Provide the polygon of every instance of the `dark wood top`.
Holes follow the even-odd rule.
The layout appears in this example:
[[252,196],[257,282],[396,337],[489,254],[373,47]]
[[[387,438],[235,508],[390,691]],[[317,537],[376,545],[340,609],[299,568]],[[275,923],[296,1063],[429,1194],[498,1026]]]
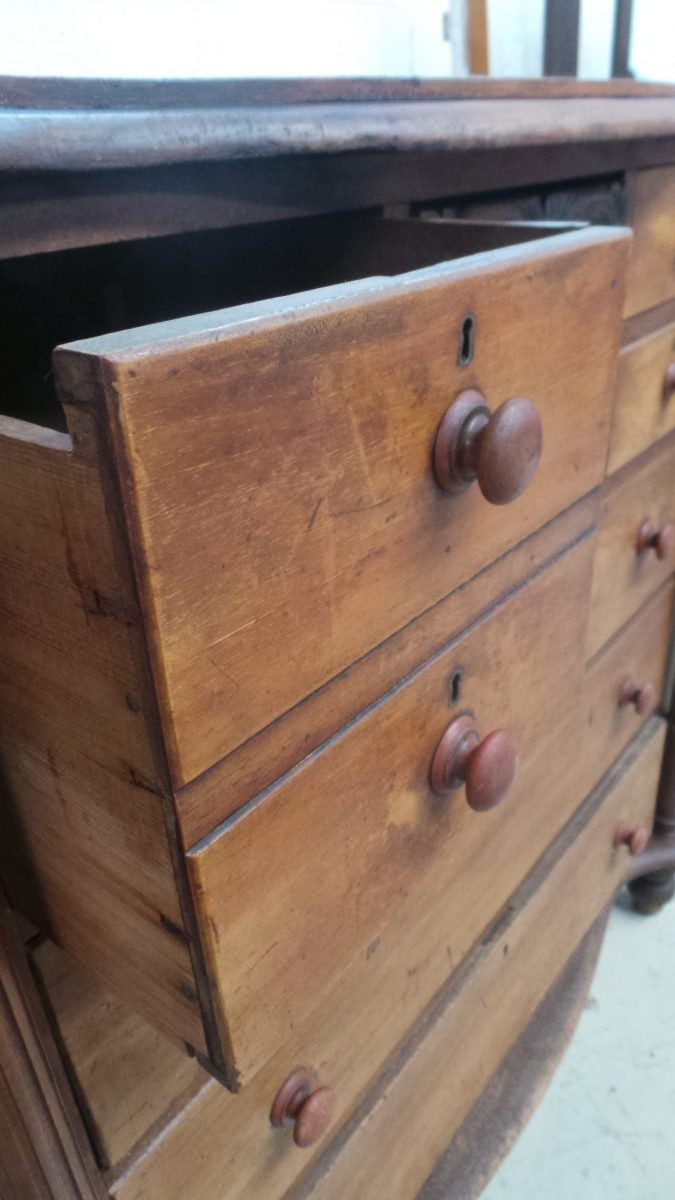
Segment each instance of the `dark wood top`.
[[165,81],[12,79],[0,77],[0,170],[86,171],[286,155],[364,151],[439,151],[611,141],[675,135],[675,87],[622,80],[594,83],[568,79],[516,81],[468,78],[459,80],[243,80]]
[[631,139],[672,137],[675,133],[675,97],[619,99],[594,97],[552,100],[525,99],[338,103],[186,109],[100,110],[49,112],[42,110],[0,110],[0,170],[91,170],[303,154],[330,154],[358,151],[437,151],[490,149],[498,147],[555,146],[562,143],[624,141]]
[[498,80],[473,78],[457,80],[262,80],[150,81],[0,78],[0,258],[273,220],[552,183],[675,162],[675,87],[622,80],[588,84],[574,79]]
[[207,107],[376,101],[521,98],[624,97],[675,95],[675,85],[620,79],[588,81],[571,78],[500,79],[477,76],[447,79],[354,77],[350,78],[321,78],[157,79],[99,79],[44,77],[0,76],[0,106],[25,109],[202,108]]

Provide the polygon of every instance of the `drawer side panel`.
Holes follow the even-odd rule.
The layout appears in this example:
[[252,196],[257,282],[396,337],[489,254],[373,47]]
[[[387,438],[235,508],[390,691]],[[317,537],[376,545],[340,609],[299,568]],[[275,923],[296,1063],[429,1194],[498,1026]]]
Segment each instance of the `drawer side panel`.
[[139,616],[109,520],[97,468],[71,454],[68,438],[5,419],[0,430],[0,710],[0,749],[2,804],[2,873],[15,906],[159,1026],[202,1050],[204,1046],[195,984],[174,876],[164,816],[165,783],[148,734],[147,684],[143,679]]

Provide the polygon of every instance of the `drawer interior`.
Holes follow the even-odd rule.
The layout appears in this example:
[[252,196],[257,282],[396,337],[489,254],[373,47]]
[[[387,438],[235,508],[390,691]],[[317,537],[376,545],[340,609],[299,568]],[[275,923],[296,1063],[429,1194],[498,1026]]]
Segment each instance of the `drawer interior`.
[[54,428],[65,428],[64,418],[53,388],[50,354],[56,345],[137,326],[380,275],[389,276],[578,228],[568,223],[387,219],[366,212],[297,219],[31,256],[0,262],[0,301],[3,311],[0,338],[3,372],[0,412]]

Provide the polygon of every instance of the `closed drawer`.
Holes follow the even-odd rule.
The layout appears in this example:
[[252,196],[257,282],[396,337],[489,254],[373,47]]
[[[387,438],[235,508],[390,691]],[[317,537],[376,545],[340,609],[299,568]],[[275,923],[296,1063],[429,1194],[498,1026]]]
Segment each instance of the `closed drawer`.
[[628,176],[628,223],[633,227],[634,239],[627,278],[625,315],[629,316],[668,301],[675,293],[675,221],[672,216],[675,211],[675,167],[670,166],[642,170]]
[[[589,760],[589,769],[596,780],[619,754],[654,709],[667,707],[668,696],[663,694],[667,686],[667,666],[672,634],[673,597],[672,586],[669,580],[639,610],[632,618],[588,664],[582,695],[582,706],[585,712],[583,738],[578,749],[579,756]],[[633,688],[634,692],[632,701],[621,702]]]
[[[620,826],[650,826],[655,801],[663,739],[663,723],[654,723],[610,772],[563,834],[538,882],[528,880],[510,904],[511,920],[503,925],[462,989],[452,996],[430,1031],[404,1059],[400,1072],[388,1079],[338,1154],[326,1157],[295,1195],[300,1200],[342,1200],[357,1179],[359,1196],[385,1195],[392,1200],[413,1200],[438,1157],[448,1146],[447,1169],[438,1168],[423,1194],[450,1200],[467,1200],[466,1180],[452,1172],[452,1136],[459,1130],[458,1144],[467,1133],[460,1127],[509,1048],[521,1032],[594,919],[612,897],[627,872],[628,851],[612,847],[614,831]],[[498,1120],[505,1102],[497,1092],[495,1116]],[[529,1059],[529,1074],[534,1074],[545,1065]]]
[[[372,279],[73,345],[55,356],[62,395],[69,403],[106,406],[122,484],[127,522],[145,609],[174,786],[189,781],[596,485],[603,474],[620,314],[626,233],[589,228],[487,252],[399,277]],[[479,388],[491,410],[510,397],[527,396],[537,408],[543,429],[542,461],[525,495],[504,507],[488,503],[475,484],[459,496],[440,489],[431,466],[435,434],[450,402],[468,388]],[[411,256],[389,252],[407,237],[404,221],[381,251],[375,226],[357,243],[363,272],[411,265]],[[451,223],[425,222],[423,263],[432,260],[429,239],[435,239],[437,259],[467,252],[465,232],[458,250]]]
[[[332,741],[189,852],[188,863],[207,959],[236,1072],[244,1084],[281,1044],[298,1044],[298,1053],[317,1063],[340,1060],[366,1028],[364,1072],[375,1068],[588,790],[587,766],[575,752],[583,737],[585,712],[577,700],[583,685],[582,643],[593,544],[585,539],[411,676]],[[504,726],[515,740],[520,755],[515,780],[503,804],[488,813],[470,810],[463,788],[436,795],[430,784],[430,766],[445,727],[468,711],[481,735]],[[316,1013],[323,1012],[323,1029],[316,1028]]]
[[[279,1048],[274,1058],[241,1093],[233,1096],[211,1080],[167,1125],[150,1147],[143,1147],[110,1188],[115,1200],[199,1200],[221,1194],[226,1179],[228,1200],[277,1199],[301,1176],[293,1195],[324,1200],[385,1195],[393,1200],[412,1200],[440,1153],[456,1133],[492,1075],[595,918],[620,884],[630,860],[626,848],[611,845],[616,827],[650,824],[655,799],[663,742],[663,723],[652,719],[507,903],[500,920],[476,946],[462,972],[455,972],[383,1073],[383,1078],[362,1103],[362,1119],[353,1123],[337,1148],[323,1141],[304,1151],[293,1146],[291,1128],[273,1129],[269,1123],[270,1105],[281,1080],[305,1056],[301,1048]],[[371,1034],[365,1027],[339,1058],[327,1057],[321,1065],[322,1078],[336,1087],[337,1107],[332,1133],[353,1104],[355,1090],[365,1085],[364,1056]],[[349,1012],[349,997],[342,994],[339,1013]],[[378,1038],[380,1022],[374,1023],[371,1035]],[[380,1013],[386,1019],[391,1004]]]
[[591,657],[664,581],[671,576],[675,563],[675,434],[606,482],[601,502],[594,567],[588,638],[588,653]]
[[675,428],[675,325],[671,325],[624,347],[619,356],[616,398],[613,412],[608,461],[608,473],[612,473]]

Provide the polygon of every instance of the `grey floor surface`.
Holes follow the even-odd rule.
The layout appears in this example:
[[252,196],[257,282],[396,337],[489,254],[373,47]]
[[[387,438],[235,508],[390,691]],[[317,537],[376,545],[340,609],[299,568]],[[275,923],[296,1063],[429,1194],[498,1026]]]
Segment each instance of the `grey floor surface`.
[[656,916],[642,918],[632,912],[623,894],[614,908],[589,999],[573,1039],[542,1102],[515,1146],[487,1187],[482,1200],[675,1200],[675,901]]

